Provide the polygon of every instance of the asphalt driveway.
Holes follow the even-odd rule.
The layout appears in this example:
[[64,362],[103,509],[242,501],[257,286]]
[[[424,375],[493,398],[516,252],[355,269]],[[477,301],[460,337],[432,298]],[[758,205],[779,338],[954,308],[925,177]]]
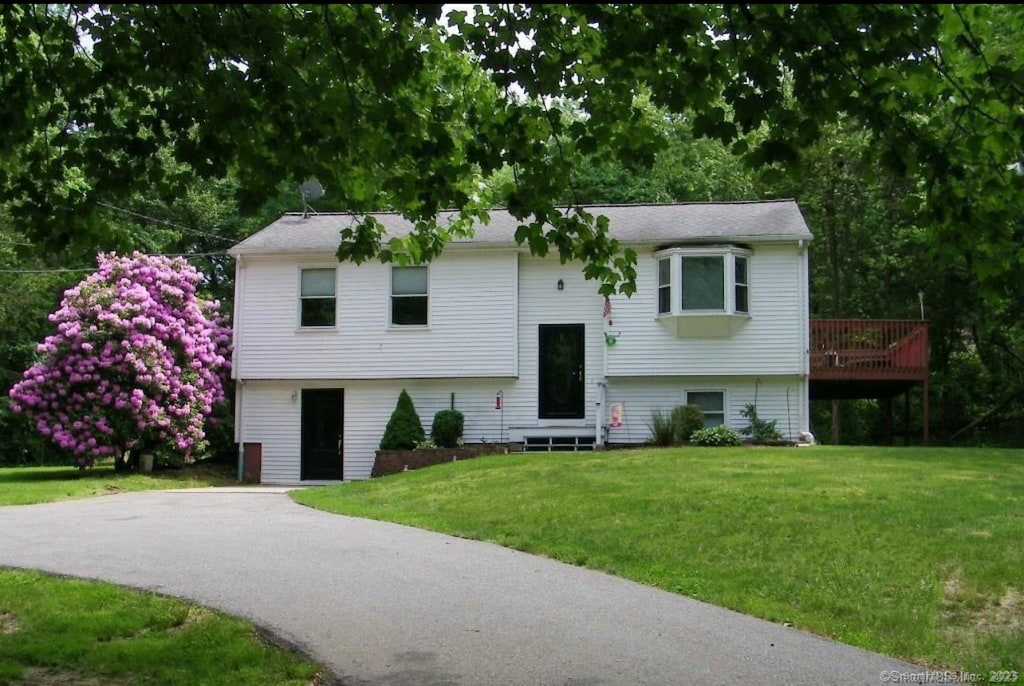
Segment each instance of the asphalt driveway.
[[193,492],[144,492],[49,504],[0,508],[0,566],[23,567],[104,580],[190,599],[254,621],[316,657],[346,684],[881,684],[880,673],[924,671],[895,660],[614,577],[495,546],[391,524],[327,514],[300,506],[278,491],[229,492],[211,489]]

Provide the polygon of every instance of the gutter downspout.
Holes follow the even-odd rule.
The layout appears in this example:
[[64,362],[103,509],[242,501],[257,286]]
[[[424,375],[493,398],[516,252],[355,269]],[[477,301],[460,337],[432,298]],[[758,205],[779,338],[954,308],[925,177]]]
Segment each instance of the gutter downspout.
[[801,317],[803,324],[801,328],[801,348],[802,354],[800,366],[800,372],[802,379],[802,387],[800,397],[800,433],[810,432],[809,413],[809,383],[810,367],[809,358],[810,352],[809,329],[810,325],[809,308],[809,291],[808,244],[803,238],[798,241],[800,259],[799,268],[800,289],[801,295],[800,301]]
[[601,377],[597,384],[596,417],[596,448],[601,449],[605,446],[606,407],[607,393],[608,349],[607,339],[608,329],[608,317],[602,316],[602,364]]
[[242,311],[241,303],[244,299],[244,257],[240,254],[236,256],[235,295],[232,341],[232,368],[231,375],[235,380],[235,418],[234,437],[238,445],[237,468],[237,482],[242,483],[244,475],[244,462],[243,419],[242,407],[243,399],[243,381],[240,375],[239,365],[241,341],[239,335],[241,329]]

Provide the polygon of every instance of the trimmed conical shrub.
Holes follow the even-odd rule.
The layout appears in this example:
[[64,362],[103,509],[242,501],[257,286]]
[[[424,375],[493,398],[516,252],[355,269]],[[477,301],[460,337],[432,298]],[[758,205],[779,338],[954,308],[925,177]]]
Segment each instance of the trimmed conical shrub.
[[414,449],[418,443],[425,439],[425,434],[412,400],[404,388],[400,395],[396,406],[386,427],[380,446],[381,450]]

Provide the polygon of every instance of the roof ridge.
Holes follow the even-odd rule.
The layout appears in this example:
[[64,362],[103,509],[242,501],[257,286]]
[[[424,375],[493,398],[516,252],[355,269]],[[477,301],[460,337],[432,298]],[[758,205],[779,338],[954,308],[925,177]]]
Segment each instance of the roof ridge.
[[[659,207],[708,206],[751,205],[785,203],[796,202],[794,198],[780,198],[776,199],[754,200],[710,201],[664,202],[636,203],[609,203],[587,204],[579,205],[584,208],[626,208]],[[351,210],[349,211],[337,211],[317,212],[308,215],[312,217],[319,216],[389,215],[401,216],[399,212],[381,210],[361,212]],[[282,213],[286,216],[298,216],[309,213],[294,211]],[[488,211],[508,211],[507,207],[491,207]],[[455,208],[440,209],[439,212],[457,212]],[[559,209],[568,208],[568,205],[558,205]]]

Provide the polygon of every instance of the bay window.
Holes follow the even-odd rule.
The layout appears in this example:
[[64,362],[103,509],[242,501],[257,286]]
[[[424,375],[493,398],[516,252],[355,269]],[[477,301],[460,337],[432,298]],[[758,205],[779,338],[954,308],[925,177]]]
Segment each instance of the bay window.
[[668,248],[655,253],[657,319],[679,337],[727,337],[741,327],[750,314],[750,250],[734,245],[719,246],[689,246]]

